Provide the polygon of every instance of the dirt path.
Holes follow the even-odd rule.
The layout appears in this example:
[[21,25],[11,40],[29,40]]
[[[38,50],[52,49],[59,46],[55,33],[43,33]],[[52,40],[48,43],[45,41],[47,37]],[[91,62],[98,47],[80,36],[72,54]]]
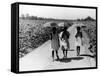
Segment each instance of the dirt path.
[[[61,60],[52,62],[51,51],[52,53],[50,46],[51,46],[51,42],[50,40],[45,43],[41,46],[36,49],[24,57],[19,60],[19,70],[22,71],[28,71],[37,70],[41,70],[56,69],[62,69],[66,68],[64,69],[75,68],[90,67],[95,67],[95,62],[94,58],[93,58],[86,56],[79,56],[77,57],[76,55],[75,46],[74,42],[75,44],[75,40],[74,36],[76,32],[76,30],[74,26],[69,28],[69,32],[71,33],[70,41],[71,49],[74,49],[74,51],[68,51],[68,59],[63,59],[63,54],[61,50],[62,49],[59,49],[59,53],[60,59]],[[85,32],[83,32],[84,34],[84,41],[85,39],[84,44],[84,46],[81,46],[81,52],[79,53],[84,54],[90,54],[89,50],[87,49],[89,45],[89,40]]]

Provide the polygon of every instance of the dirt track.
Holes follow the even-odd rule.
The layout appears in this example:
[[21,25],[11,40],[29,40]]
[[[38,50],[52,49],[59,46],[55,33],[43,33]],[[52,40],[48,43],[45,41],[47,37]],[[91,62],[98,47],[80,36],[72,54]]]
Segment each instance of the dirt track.
[[[71,49],[74,49],[74,51],[68,51],[68,59],[63,59],[63,55],[61,49],[59,49],[59,53],[60,59],[61,60],[52,62],[51,51],[51,47],[50,49],[51,42],[50,40],[45,43],[41,46],[36,49],[35,50],[24,57],[20,59],[19,63],[20,67],[19,65],[20,69],[18,70],[23,71],[28,71],[37,70],[41,70],[56,69],[62,69],[67,68],[65,69],[74,68],[78,68],[91,67],[95,67],[95,62],[94,58],[92,58],[87,56],[78,56],[77,58],[76,53],[75,45],[74,42],[75,44],[75,39],[74,37],[76,33],[76,31],[75,26],[77,25],[73,26],[68,29],[71,35],[70,34],[70,38],[69,42],[70,40]],[[89,52],[88,48],[89,44],[89,40],[86,33],[83,31],[84,40],[84,44],[85,45],[81,46],[81,50],[80,53],[81,55],[84,54],[93,55]]]

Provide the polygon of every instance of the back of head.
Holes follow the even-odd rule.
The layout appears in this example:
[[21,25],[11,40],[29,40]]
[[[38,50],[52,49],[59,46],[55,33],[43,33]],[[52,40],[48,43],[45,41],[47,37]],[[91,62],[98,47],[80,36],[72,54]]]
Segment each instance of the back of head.
[[68,28],[68,25],[64,24],[64,28],[63,31],[66,32]]
[[53,27],[52,30],[53,34],[56,34],[57,29],[55,28],[57,27]]
[[80,31],[81,28],[78,26],[77,27],[77,31]]
[[57,24],[53,22],[52,24],[51,22],[52,32],[54,34],[56,34],[57,28],[56,29]]

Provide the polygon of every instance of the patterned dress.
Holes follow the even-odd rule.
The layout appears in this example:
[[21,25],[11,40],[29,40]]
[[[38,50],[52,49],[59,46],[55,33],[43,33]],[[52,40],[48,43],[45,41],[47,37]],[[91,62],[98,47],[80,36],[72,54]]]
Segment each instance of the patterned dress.
[[51,44],[51,48],[54,50],[59,50],[60,45],[59,40],[59,38],[58,33],[54,34],[52,32],[51,36],[52,34]]

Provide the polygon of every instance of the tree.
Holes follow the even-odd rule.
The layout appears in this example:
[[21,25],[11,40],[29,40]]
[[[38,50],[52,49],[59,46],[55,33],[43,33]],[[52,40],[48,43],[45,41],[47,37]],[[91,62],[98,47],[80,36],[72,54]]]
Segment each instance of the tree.
[[25,17],[23,13],[21,16],[22,19],[25,19]]
[[29,14],[27,12],[26,17],[26,19],[29,19]]
[[94,21],[96,20],[89,16],[85,18],[84,21]]

